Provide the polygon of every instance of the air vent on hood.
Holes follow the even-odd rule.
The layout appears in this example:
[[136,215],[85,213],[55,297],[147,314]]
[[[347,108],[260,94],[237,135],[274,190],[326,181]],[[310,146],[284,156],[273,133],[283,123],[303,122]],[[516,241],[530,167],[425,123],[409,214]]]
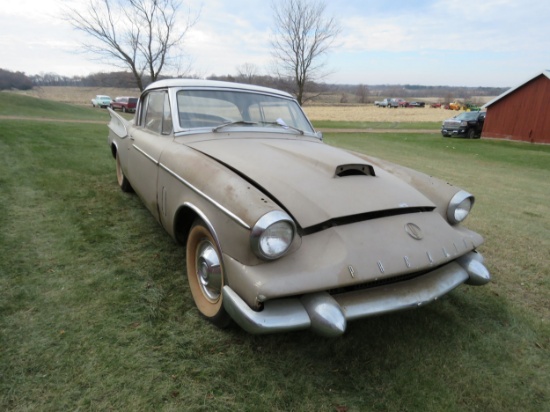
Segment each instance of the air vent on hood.
[[370,165],[366,164],[348,164],[344,165],[340,165],[336,167],[335,176],[339,177],[354,176],[360,175],[367,176],[375,176],[374,168]]

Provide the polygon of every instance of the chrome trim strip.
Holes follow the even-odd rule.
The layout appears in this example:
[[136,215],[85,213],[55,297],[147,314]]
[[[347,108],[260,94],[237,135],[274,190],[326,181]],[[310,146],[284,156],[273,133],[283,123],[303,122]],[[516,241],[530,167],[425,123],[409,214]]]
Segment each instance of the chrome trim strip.
[[249,231],[251,228],[247,223],[235,214],[197,188],[180,176],[165,165],[159,162],[159,166],[168,173],[182,183],[199,195],[211,203],[221,211],[240,225]]
[[151,156],[143,150],[134,144],[131,145],[137,150],[137,151],[143,155],[148,159],[158,166],[159,164],[159,163],[155,158]]

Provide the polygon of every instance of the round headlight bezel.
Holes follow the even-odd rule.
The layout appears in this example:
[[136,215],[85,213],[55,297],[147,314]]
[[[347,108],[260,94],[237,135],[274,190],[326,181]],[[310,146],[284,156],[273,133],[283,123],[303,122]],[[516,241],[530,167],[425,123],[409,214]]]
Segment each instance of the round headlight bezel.
[[[296,225],[292,218],[286,213],[282,211],[271,211],[262,216],[255,224],[251,231],[250,237],[251,249],[261,260],[275,260],[285,255],[290,249],[296,234]],[[276,231],[287,231],[287,235],[278,238],[282,245],[277,245],[276,251],[269,251],[267,247],[269,243],[269,237],[274,235]]]
[[463,190],[461,190],[454,195],[450,201],[448,206],[447,213],[447,218],[450,223],[454,225],[463,222],[467,218],[470,213],[475,201],[475,199],[473,195]]

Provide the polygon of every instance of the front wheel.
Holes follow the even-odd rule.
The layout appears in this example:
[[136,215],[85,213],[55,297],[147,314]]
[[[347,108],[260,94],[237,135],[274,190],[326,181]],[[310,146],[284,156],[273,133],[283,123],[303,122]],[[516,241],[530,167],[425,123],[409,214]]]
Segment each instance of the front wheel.
[[474,139],[475,137],[475,130],[473,129],[469,129],[467,133],[467,138],[470,139]]
[[188,236],[186,250],[187,274],[190,289],[195,303],[200,313],[211,322],[215,325],[221,328],[227,327],[231,323],[231,319],[223,306],[222,289],[224,285],[224,271],[220,251],[211,232],[204,224],[201,220],[197,220],[193,225]]

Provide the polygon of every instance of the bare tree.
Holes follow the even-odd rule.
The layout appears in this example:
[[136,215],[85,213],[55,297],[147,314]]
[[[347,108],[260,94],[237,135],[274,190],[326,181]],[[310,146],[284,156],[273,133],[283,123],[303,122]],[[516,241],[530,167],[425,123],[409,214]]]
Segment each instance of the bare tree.
[[69,6],[65,11],[64,18],[76,29],[85,33],[94,40],[90,43],[81,44],[85,50],[91,52],[103,58],[115,66],[129,69],[132,73],[140,90],[144,88],[143,77],[146,72],[151,82],[156,81],[161,72],[171,63],[171,59],[177,60],[186,32],[197,22],[198,16],[192,18],[188,12],[186,21],[182,22],[178,20],[182,0],[91,0],[85,12]]
[[293,79],[295,86],[295,94],[300,105],[307,99],[305,94],[307,85],[323,78],[329,73],[323,70],[325,57],[341,30],[340,26],[333,17],[325,17],[326,2],[320,0],[273,0],[272,6],[275,18],[274,27],[274,38],[272,42],[272,53],[278,68],[278,74]]
[[237,66],[238,77],[240,81],[251,84],[255,81],[254,80],[258,75],[258,69],[256,65],[252,63],[245,62],[241,65]]
[[367,103],[368,95],[369,94],[368,87],[363,84],[359,84],[357,87],[356,94],[360,103],[365,104],[363,103]]

